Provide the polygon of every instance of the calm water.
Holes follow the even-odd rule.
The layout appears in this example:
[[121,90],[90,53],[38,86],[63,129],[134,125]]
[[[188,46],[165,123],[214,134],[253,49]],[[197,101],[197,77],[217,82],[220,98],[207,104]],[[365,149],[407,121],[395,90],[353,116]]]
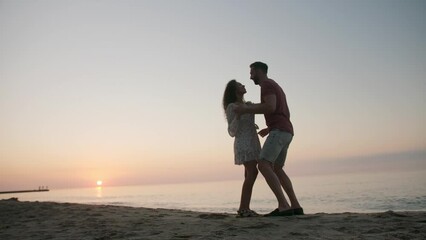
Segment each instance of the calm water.
[[[303,206],[306,213],[313,213],[324,212],[328,213],[345,212],[377,212],[390,210],[397,211],[426,211],[426,171],[418,172],[332,175],[324,176],[294,177],[293,184],[300,202]],[[111,187],[75,189],[53,189],[49,192],[10,194],[0,195],[1,200],[17,196],[21,201],[46,201],[116,205],[125,206],[157,208],[168,208],[212,212],[221,212],[234,213],[239,206],[240,192],[242,181],[226,181],[218,182],[179,184]],[[251,208],[261,213],[269,212],[276,207],[276,200],[260,174],[253,193]]]

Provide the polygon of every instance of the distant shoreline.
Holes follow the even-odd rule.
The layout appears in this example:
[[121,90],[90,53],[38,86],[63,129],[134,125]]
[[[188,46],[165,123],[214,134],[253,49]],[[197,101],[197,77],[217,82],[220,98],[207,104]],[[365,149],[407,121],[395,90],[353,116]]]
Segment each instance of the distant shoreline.
[[35,192],[46,192],[50,190],[48,189],[36,189],[34,190],[25,190],[9,191],[0,191],[0,194],[5,194],[20,193]]

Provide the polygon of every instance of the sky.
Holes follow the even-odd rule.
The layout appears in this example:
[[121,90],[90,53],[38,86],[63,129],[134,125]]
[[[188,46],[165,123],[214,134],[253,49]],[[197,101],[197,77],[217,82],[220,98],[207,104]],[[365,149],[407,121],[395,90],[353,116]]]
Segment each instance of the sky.
[[[286,170],[290,176],[341,173],[353,171],[389,171],[426,169],[426,2],[410,0],[343,1],[339,0],[300,0],[296,1],[252,0],[107,0],[103,1],[85,0],[0,0],[0,190],[31,189],[44,185],[52,188],[89,187],[102,180],[105,186],[190,182],[243,179],[243,167],[233,165],[233,139],[227,134],[227,125],[221,103],[226,83],[232,79],[242,82],[247,88],[246,101],[260,102],[260,88],[249,79],[249,65],[255,61],[263,61],[269,65],[268,76],[278,82],[286,93],[295,133],[286,164]],[[256,115],[256,123],[262,128],[266,126],[262,115]]]

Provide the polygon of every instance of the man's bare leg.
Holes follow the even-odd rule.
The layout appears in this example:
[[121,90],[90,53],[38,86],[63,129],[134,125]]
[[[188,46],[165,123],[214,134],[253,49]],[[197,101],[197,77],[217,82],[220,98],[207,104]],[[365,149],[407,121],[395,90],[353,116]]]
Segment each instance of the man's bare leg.
[[296,196],[290,179],[283,169],[281,168],[283,167],[278,167],[276,166],[274,170],[275,174],[277,175],[282,186],[284,190],[289,198],[291,204],[291,208],[301,208]]
[[283,211],[289,209],[290,207],[285,197],[281,187],[279,178],[278,178],[273,169],[273,164],[265,160],[260,160],[258,164],[259,171],[261,172],[265,179],[267,183],[273,192],[276,197],[278,201],[278,207],[279,211]]

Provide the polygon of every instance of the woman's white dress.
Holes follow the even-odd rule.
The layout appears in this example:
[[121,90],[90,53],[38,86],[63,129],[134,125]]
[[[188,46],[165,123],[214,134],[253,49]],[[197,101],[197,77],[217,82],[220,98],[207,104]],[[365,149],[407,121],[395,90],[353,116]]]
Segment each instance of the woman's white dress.
[[231,137],[235,137],[234,144],[234,154],[235,164],[240,165],[248,161],[254,160],[258,160],[261,147],[260,148],[260,144],[256,129],[257,129],[254,120],[255,119],[254,114],[244,114],[240,116],[240,119],[236,119],[236,115],[234,111],[236,104],[232,103],[228,105],[226,111],[226,115],[228,123],[228,132]]

